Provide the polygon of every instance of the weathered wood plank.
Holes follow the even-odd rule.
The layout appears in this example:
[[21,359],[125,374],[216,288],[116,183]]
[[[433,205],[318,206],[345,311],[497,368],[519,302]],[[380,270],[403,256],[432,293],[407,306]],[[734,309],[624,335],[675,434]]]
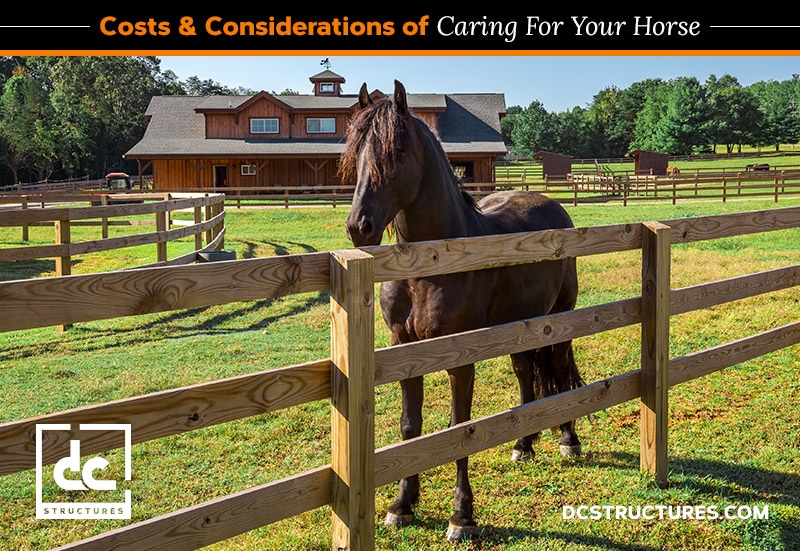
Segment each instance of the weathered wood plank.
[[117,272],[0,282],[0,301],[3,305],[3,314],[0,318],[0,332],[78,322],[97,320],[283,296],[307,292],[327,290],[329,286],[329,253],[306,254],[199,264],[187,266],[144,268]]
[[638,297],[539,318],[534,318],[491,327],[384,348],[375,351],[376,363],[376,385],[405,379],[513,353],[524,351],[634,324],[640,323],[640,299]]
[[376,451],[375,468],[376,486],[384,485],[400,479],[515,440],[525,435],[547,430],[562,423],[632,400],[640,396],[640,372],[637,370],[550,397],[545,398],[476,420],[463,423],[447,429],[384,447]]
[[743,299],[800,285],[800,264],[786,267],[695,285],[671,291],[671,314],[675,315]]
[[800,206],[786,208],[707,216],[668,220],[661,221],[671,228],[672,243],[684,243],[765,232],[800,227]]
[[35,468],[34,440],[36,424],[70,424],[75,428],[71,431],[59,431],[60,442],[49,442],[42,459],[43,464],[49,464],[69,454],[69,439],[80,439],[82,452],[87,454],[119,447],[122,443],[113,439],[116,435],[99,431],[79,431],[79,423],[119,423],[132,425],[132,443],[138,443],[283,409],[315,400],[325,399],[331,397],[330,376],[330,359],[318,361],[193,385],[17,421],[0,424],[0,475]]
[[800,322],[795,322],[721,345],[670,360],[669,384],[672,386],[713,373],[720,370],[776,351],[800,343]]
[[641,246],[641,224],[614,225],[560,230],[552,230],[410,243],[388,246],[363,248],[375,256],[375,279],[380,282],[406,278],[410,276],[421,277],[546,260],[556,260],[574,256],[580,256],[637,249]]
[[324,466],[284,479],[249,489],[211,501],[167,514],[59,547],[53,551],[183,551],[192,551],[255,529],[329,504],[332,473],[330,466]]

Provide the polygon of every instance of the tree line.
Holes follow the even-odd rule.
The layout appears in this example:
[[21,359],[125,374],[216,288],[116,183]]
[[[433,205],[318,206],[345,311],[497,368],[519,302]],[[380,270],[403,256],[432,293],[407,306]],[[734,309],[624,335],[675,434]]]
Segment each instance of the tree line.
[[630,151],[647,150],[674,155],[681,155],[716,151],[718,146],[724,146],[729,154],[745,145],[779,149],[781,144],[794,144],[800,141],[800,76],[796,74],[790,79],[762,81],[746,86],[741,85],[736,77],[726,74],[720,77],[712,75],[703,83],[695,77],[682,77],[669,80],[655,78],[635,82],[627,88],[607,87],[596,94],[589,105],[562,112],[548,112],[538,100],[526,107],[512,106],[501,122],[504,138],[513,154],[523,155],[546,151],[565,154],[580,158],[621,157]]
[[[253,89],[233,88],[194,76],[181,82],[172,71],[162,70],[157,56],[7,56],[0,58],[0,185],[48,180],[97,179],[114,170],[136,171],[122,156],[143,136],[147,123],[145,113],[152,96],[160,95],[254,94]],[[620,157],[632,150],[644,149],[673,154],[687,154],[726,145],[728,152],[742,145],[773,146],[800,141],[800,75],[784,81],[765,81],[742,87],[734,76],[726,75],[719,78],[712,76],[702,83],[692,76],[672,80],[648,79],[624,88],[609,87],[597,93],[589,105],[562,112],[548,112],[538,100],[526,107],[511,106],[500,124],[511,153],[524,155],[543,150],[581,157]],[[276,94],[298,94],[288,88]]]
[[0,59],[0,185],[49,180],[97,179],[114,170],[134,171],[136,167],[123,159],[123,155],[142,138],[147,124],[145,113],[151,98],[158,95],[252,94],[251,90],[230,88],[213,81],[191,77],[181,82],[172,71],[162,71],[157,56],[6,56]]

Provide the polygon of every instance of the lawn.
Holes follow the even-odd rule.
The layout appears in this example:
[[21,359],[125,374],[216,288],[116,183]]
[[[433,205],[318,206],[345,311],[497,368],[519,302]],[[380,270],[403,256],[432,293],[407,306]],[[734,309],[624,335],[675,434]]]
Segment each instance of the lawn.
[[[661,490],[639,470],[638,402],[629,402],[578,421],[585,454],[581,459],[561,459],[555,435],[544,434],[534,462],[511,463],[511,444],[474,455],[469,464],[481,539],[454,547],[443,540],[452,503],[455,467],[449,464],[424,473],[416,523],[402,530],[386,530],[379,521],[395,493],[394,484],[379,488],[376,497],[378,550],[679,550],[791,550],[800,548],[800,419],[797,347],[792,347],[674,388],[670,391],[670,486]],[[328,293],[310,293],[290,297],[77,324],[63,334],[50,327],[0,335],[0,385],[4,390],[0,422],[322,358],[329,355]],[[330,406],[326,400],[134,446],[133,517],[142,520],[330,463]],[[343,224],[347,209],[228,209],[225,247],[246,258],[347,248]],[[672,247],[672,288],[800,263],[800,230],[791,230]],[[672,318],[670,356],[678,356],[800,319],[800,292],[794,289]],[[122,525],[121,521],[34,520],[34,472],[28,471],[0,478],[0,548],[18,550],[47,549]],[[769,201],[623,206],[587,205],[567,207],[578,227],[653,220],[799,205],[798,201]],[[639,251],[579,259],[580,305],[587,306],[638,295],[641,275]],[[235,537],[209,549],[330,549],[330,508],[323,508]],[[588,383],[637,368],[640,355],[638,325],[575,341],[577,361]],[[564,519],[563,511],[580,506],[665,506],[755,507],[770,512],[767,519]],[[496,358],[477,365],[474,418],[516,406],[518,393],[508,359]],[[376,445],[385,446],[398,440],[399,387],[391,384],[376,388]],[[447,427],[449,390],[443,373],[426,377],[425,432]],[[151,249],[81,256],[72,273],[117,269],[155,252]],[[25,266],[24,277],[52,276],[52,261],[44,260]],[[0,246],[17,246],[19,237],[13,230],[0,229]],[[386,346],[389,338],[381,320],[376,318],[376,347]],[[0,265],[0,277],[8,279],[20,268]],[[32,237],[46,242],[50,233]]]

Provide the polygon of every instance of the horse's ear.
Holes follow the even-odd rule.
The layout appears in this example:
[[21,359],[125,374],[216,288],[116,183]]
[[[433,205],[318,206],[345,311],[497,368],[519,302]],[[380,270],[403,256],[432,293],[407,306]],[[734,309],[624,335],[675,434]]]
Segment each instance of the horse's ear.
[[408,110],[406,90],[401,82],[397,80],[394,80],[395,86],[394,96],[395,104],[397,109],[401,114],[405,114]]
[[359,102],[359,108],[363,108],[371,104],[372,100],[368,92],[366,83],[363,83],[360,89],[358,98]]

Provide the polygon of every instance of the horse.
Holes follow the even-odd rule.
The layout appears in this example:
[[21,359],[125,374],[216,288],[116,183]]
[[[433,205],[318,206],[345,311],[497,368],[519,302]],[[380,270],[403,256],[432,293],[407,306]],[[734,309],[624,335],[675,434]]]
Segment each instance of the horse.
[[[372,100],[364,83],[360,88],[358,103],[349,123],[339,166],[343,181],[356,181],[351,208],[346,220],[346,234],[355,247],[379,246],[386,232],[399,243],[574,227],[569,215],[558,202],[533,191],[498,191],[477,201],[464,189],[453,170],[438,138],[422,120],[411,113],[403,84],[395,80],[394,96]],[[381,283],[379,298],[382,314],[394,345],[575,309],[578,287],[575,257],[550,261]],[[571,340],[563,343],[511,355],[512,368],[518,380],[521,404],[583,385],[575,360]],[[456,461],[457,471],[453,513],[448,524],[447,539],[453,543],[478,536],[473,507],[473,495],[468,476],[468,457]],[[450,426],[470,420],[475,372],[474,364],[448,369],[451,397]],[[403,440],[422,435],[423,380],[421,376],[401,381],[402,409],[399,428]],[[399,480],[397,497],[386,513],[384,524],[390,528],[411,524],[420,494],[419,474]],[[561,425],[560,452],[567,457],[581,455],[581,446],[574,420]],[[514,445],[511,460],[520,461],[534,457],[533,443],[540,437],[538,433],[520,438]]]
[[767,163],[758,163],[754,164],[750,164],[746,165],[746,171],[768,171],[770,167],[771,166]]
[[680,174],[680,169],[677,167],[673,166],[669,166],[666,170],[666,175],[669,176],[675,176]]

